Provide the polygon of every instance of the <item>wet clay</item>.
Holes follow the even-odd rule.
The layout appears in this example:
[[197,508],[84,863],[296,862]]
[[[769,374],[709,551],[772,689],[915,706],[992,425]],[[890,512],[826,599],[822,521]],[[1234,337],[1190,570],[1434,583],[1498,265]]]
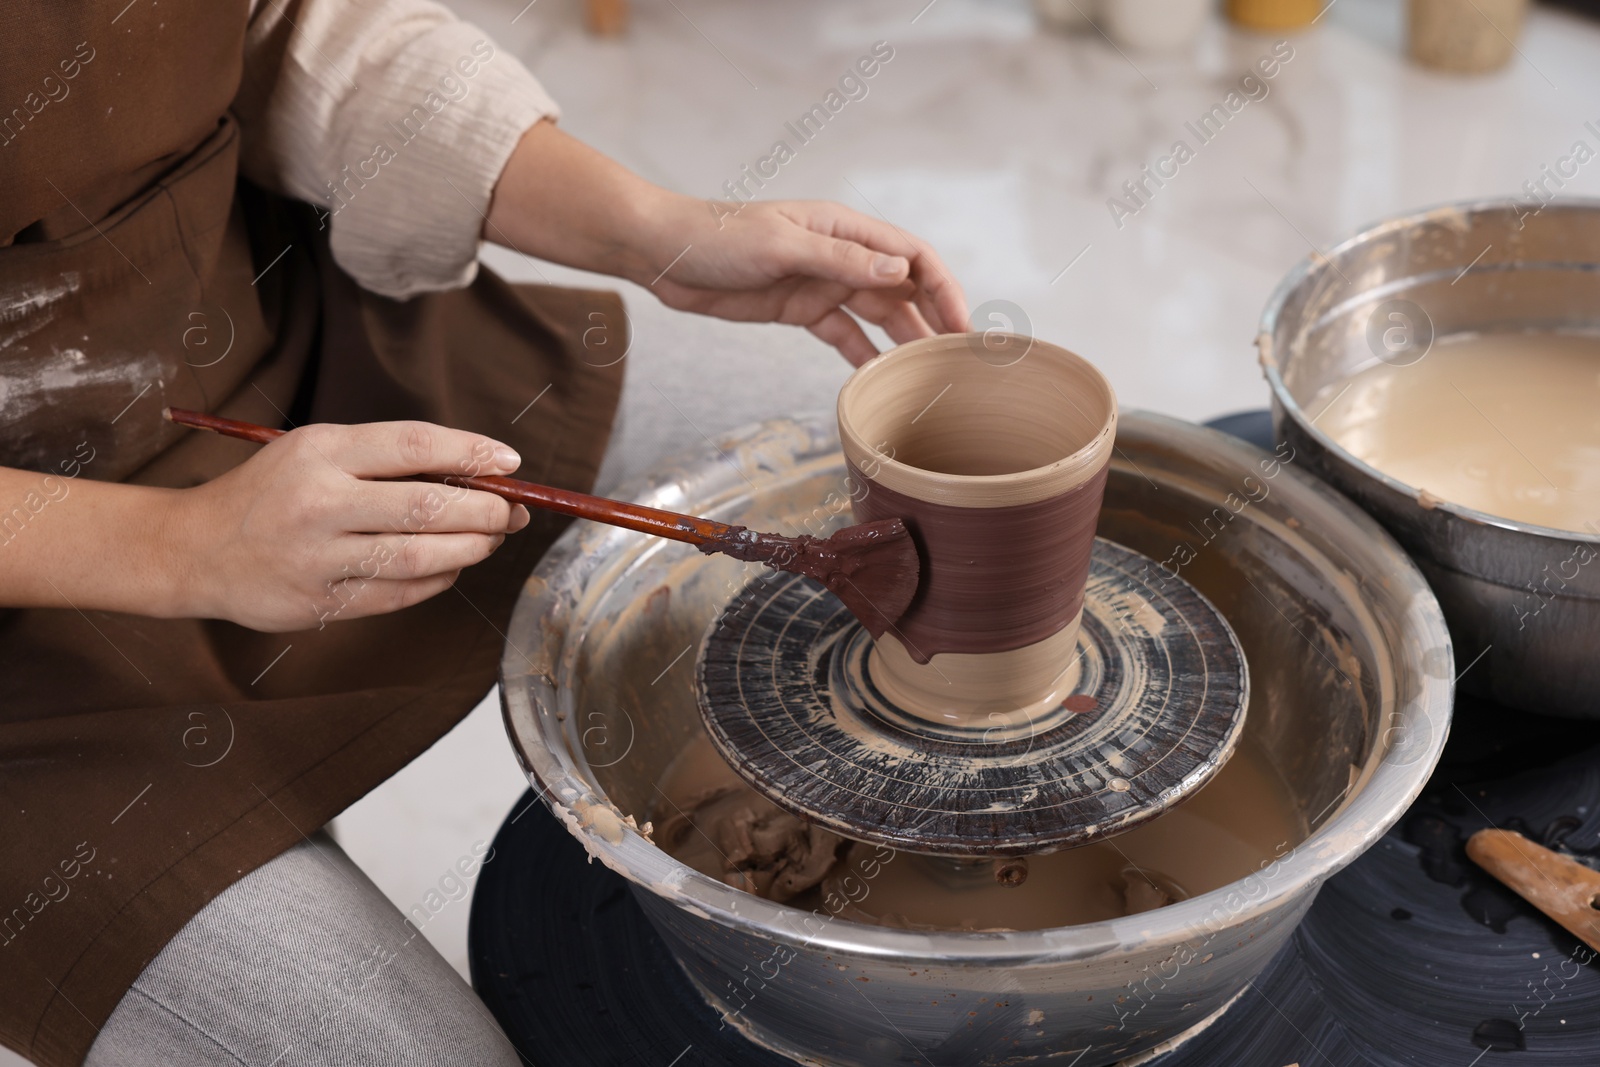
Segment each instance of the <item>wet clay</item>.
[[779,902],[786,902],[817,886],[834,865],[844,839],[781,810],[752,789],[722,760],[704,734],[699,734],[668,767],[661,782],[655,822],[657,845],[681,862],[728,885]]
[[775,569],[814,578],[836,595],[875,639],[900,619],[918,591],[921,571],[919,553],[897,516],[885,514],[838,531],[824,539],[807,535],[789,536],[751,531],[742,526],[733,526],[727,536],[710,539],[698,545],[703,554],[721,553],[743,561],[764,563]]
[[886,695],[908,712],[948,720],[968,707],[977,720],[999,703],[1029,714],[1051,712],[1070,681],[1068,670],[1116,423],[1116,397],[1094,366],[1065,349],[1032,339],[1017,339],[998,361],[983,334],[937,336],[898,347],[857,370],[839,393],[838,419],[857,521],[899,516],[915,538],[924,565],[919,591],[898,623],[879,639],[869,671]]
[[1438,341],[1423,359],[1407,367],[1381,364],[1325,388],[1306,406],[1316,425],[1356,457],[1422,493],[1424,502],[1445,501],[1511,520],[1563,530],[1592,533],[1600,526],[1600,337],[1521,333],[1447,338]]
[[[963,861],[894,851],[881,847],[849,842],[832,862],[841,839],[825,833],[817,846],[797,819],[782,838],[790,848],[783,888],[761,894],[802,906],[823,907],[843,919],[902,928],[977,931],[1044,929],[1106,920],[1148,911],[1237,881],[1279,859],[1304,839],[1307,830],[1290,792],[1261,750],[1246,740],[1219,774],[1190,800],[1131,832],[1074,849],[1027,859],[1027,878],[1018,886],[1001,886],[990,860]],[[670,767],[662,784],[663,792],[692,816],[693,832],[668,831],[672,807],[657,810],[658,840],[669,854],[705,874],[754,892],[760,877],[745,881],[721,843],[740,836],[724,825],[753,813],[766,818],[777,810],[747,786],[721,761],[704,737],[697,737]],[[817,887],[817,893],[802,893],[804,884]]]
[[912,659],[926,664],[933,655],[952,652],[980,654],[1023,648],[1062,631],[1080,612],[1107,471],[1104,466],[1066,493],[1031,503],[991,508],[973,508],[921,501],[876,483],[851,463],[849,475],[867,490],[853,507],[858,522],[902,517],[927,565],[921,585],[894,629]]

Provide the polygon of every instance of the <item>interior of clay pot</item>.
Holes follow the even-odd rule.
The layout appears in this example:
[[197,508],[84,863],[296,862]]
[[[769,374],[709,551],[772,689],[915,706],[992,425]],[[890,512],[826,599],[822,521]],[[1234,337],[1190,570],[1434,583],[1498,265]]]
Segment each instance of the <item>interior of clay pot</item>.
[[851,379],[840,396],[840,414],[863,442],[900,463],[934,473],[959,476],[988,476],[1014,474],[1048,466],[1071,456],[1095,442],[1116,404],[1106,380],[1081,358],[1049,344],[1033,343],[1017,361],[1001,366],[983,359],[981,335],[960,335],[907,345],[879,358]]

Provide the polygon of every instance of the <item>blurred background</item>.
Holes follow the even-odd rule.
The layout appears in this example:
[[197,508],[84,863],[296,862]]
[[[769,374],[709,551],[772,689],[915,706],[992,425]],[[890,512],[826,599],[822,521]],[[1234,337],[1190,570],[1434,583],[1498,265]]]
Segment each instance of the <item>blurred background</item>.
[[[1553,195],[1600,195],[1600,27],[1593,10],[1495,0],[891,0],[449,0],[499,47],[524,61],[563,106],[563,127],[657,183],[710,200],[738,196],[835,199],[930,240],[976,307],[975,326],[1022,329],[1083,354],[1106,371],[1124,407],[1145,408],[1197,421],[1267,403],[1252,344],[1261,307],[1286,271],[1378,219],[1451,200],[1491,199],[1528,212]],[[672,454],[759,418],[830,408],[849,367],[800,329],[730,324],[667,311],[644,289],[622,284],[633,332],[622,415],[600,490],[612,492]],[[403,911],[418,903],[477,842],[487,841],[525,788],[491,695],[458,729],[335,822],[336,837]],[[613,287],[619,284],[491,248],[484,260],[512,279]],[[464,974],[468,901],[462,896],[431,920],[423,931]],[[873,77],[840,84],[867,55],[880,57]],[[780,140],[793,158],[773,159]]]

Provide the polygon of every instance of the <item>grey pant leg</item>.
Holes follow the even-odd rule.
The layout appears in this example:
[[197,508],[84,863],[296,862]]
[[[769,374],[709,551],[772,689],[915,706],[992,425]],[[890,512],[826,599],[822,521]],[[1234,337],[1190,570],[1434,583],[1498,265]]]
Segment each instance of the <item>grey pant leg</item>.
[[395,1064],[521,1067],[522,1061],[471,989],[333,841],[321,832],[229,887],[195,916],[147,967],[110,1017],[87,1056],[86,1067],[364,1067]]

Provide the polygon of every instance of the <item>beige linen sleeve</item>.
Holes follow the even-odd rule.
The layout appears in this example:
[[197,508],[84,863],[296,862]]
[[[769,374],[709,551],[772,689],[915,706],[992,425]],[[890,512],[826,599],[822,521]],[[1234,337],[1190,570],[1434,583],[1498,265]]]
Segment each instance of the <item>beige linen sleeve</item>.
[[396,299],[466,285],[475,277],[479,240],[494,184],[522,133],[559,110],[530,72],[482,31],[429,0],[255,0],[246,42],[244,83],[233,108],[243,133],[242,173],[264,187],[314,204],[324,213],[334,258],[362,287]]

